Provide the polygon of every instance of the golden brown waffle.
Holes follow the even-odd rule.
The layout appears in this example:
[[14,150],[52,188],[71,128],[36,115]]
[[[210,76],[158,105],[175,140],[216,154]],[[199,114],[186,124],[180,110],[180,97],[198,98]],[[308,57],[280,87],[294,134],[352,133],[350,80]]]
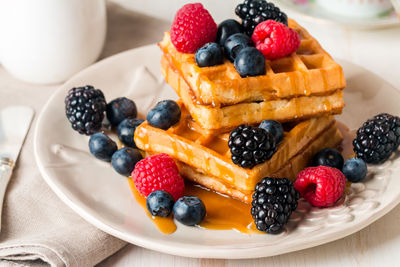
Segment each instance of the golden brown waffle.
[[[337,147],[340,143],[342,139],[342,133],[333,125],[325,131],[295,156],[288,160],[288,161],[284,166],[274,173],[270,174],[265,174],[265,176],[280,178],[286,177],[294,181],[298,173],[302,170],[307,167],[313,156],[321,149],[328,148]],[[203,173],[202,170],[196,169],[184,163],[178,161],[177,165],[182,176],[205,187],[215,191],[232,197],[247,203],[251,203],[251,196],[254,190],[246,191],[239,189],[226,183],[215,177]]]
[[243,102],[265,101],[273,99],[291,98],[298,96],[321,95],[331,94],[339,89],[343,89],[346,85],[342,69],[308,32],[293,20],[289,20],[289,26],[299,33],[301,40],[300,46],[296,53],[280,59],[266,62],[266,75],[253,77],[241,78],[230,61],[226,59],[222,65],[200,68],[195,64],[194,54],[188,54],[177,52],[170,39],[169,33],[165,33],[164,39],[158,44],[168,60],[193,90],[193,94],[199,104],[210,105],[230,105]]
[[[141,149],[151,153],[167,153],[178,161],[188,165],[216,181],[214,185],[207,182],[197,182],[215,190],[235,197],[244,200],[232,191],[234,189],[246,195],[250,193],[254,188],[257,182],[264,177],[275,173],[282,169],[290,160],[303,151],[312,143],[330,129],[329,138],[325,138],[323,143],[318,145],[318,149],[326,145],[336,145],[341,137],[335,135],[336,129],[333,116],[324,116],[301,122],[293,126],[285,125],[284,139],[279,145],[277,150],[271,159],[250,169],[244,169],[232,163],[230,151],[228,147],[229,132],[224,133],[221,131],[209,131],[202,128],[193,120],[181,104],[182,114],[180,122],[167,130],[158,129],[151,126],[146,122],[142,123],[135,131],[135,144]],[[217,186],[217,184],[222,184],[231,189],[227,190]],[[327,139],[331,139],[336,142],[333,144]],[[184,172],[185,175],[190,176]]]
[[342,95],[342,90],[336,90],[325,96],[305,96],[288,99],[279,99],[259,102],[243,103],[227,106],[215,107],[211,105],[206,105],[198,104],[192,90],[176,69],[175,71],[163,55],[161,62],[161,69],[166,81],[177,93],[181,98],[194,120],[204,128],[209,129],[231,128],[243,124],[253,124],[260,123],[262,120],[269,119],[277,120],[282,122],[289,121],[296,121],[303,119],[319,116],[326,114],[336,114],[341,113],[344,103]]

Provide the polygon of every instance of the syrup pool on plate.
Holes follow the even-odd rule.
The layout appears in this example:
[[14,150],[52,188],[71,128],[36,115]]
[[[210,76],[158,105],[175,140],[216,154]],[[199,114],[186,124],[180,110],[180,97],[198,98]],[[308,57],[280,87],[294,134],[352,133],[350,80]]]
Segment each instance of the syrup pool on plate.
[[[261,233],[256,228],[250,212],[251,208],[251,205],[231,198],[195,184],[186,181],[185,188],[185,195],[190,195],[199,197],[204,203],[206,207],[206,216],[200,225],[201,228],[216,230],[235,230],[246,234]],[[146,204],[146,198],[139,193],[136,189],[132,179],[128,178],[128,181],[132,192],[136,200],[145,210],[148,216],[159,230],[162,234],[171,234],[176,231],[177,227],[173,218],[172,214],[167,217],[159,217],[153,216],[147,211]],[[355,136],[355,133],[350,131],[345,124],[337,121],[337,126],[343,136],[343,140],[341,144],[338,148],[345,160],[354,156],[352,142]]]
[[[260,233],[255,227],[250,211],[251,205],[242,202],[217,193],[197,185],[190,183],[185,183],[185,195],[190,195],[199,197],[202,200],[206,207],[206,216],[200,225],[203,228],[217,230],[235,230],[244,233]],[[167,234],[173,233],[176,229],[175,223],[171,215],[165,218],[153,216],[146,210],[146,200],[136,189],[132,180],[133,179],[128,178],[129,185],[137,202],[145,209],[148,216],[162,233]]]
[[353,145],[352,143],[356,136],[356,135],[355,131],[350,131],[348,127],[343,123],[337,121],[336,123],[337,127],[342,134],[343,138],[342,142],[341,143],[338,148],[342,155],[344,159],[345,160],[346,160],[355,156],[353,149]]

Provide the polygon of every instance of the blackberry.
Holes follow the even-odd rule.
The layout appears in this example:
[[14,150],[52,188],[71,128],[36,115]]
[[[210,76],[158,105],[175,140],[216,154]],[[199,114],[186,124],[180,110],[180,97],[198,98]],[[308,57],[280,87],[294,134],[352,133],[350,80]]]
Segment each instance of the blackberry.
[[106,109],[106,103],[104,95],[101,90],[93,88],[95,87],[89,85],[82,87],[78,87],[70,89],[65,99],[65,105],[66,115],[71,124],[73,129],[77,131],[81,134],[90,135],[100,130],[104,116],[104,113]]
[[353,148],[357,157],[362,159],[367,163],[377,164],[386,161],[390,156],[398,147],[400,143],[400,118],[386,113],[381,113],[368,120],[358,129],[356,138],[353,141]]
[[277,234],[281,232],[284,226],[288,221],[293,211],[296,210],[299,197],[299,192],[294,187],[292,182],[286,178],[275,178],[265,177],[256,186],[252,198],[253,198],[251,212],[253,219],[258,230],[261,231],[272,234]]
[[242,167],[243,168],[251,168],[258,164],[262,163],[271,158],[276,150],[276,145],[275,138],[269,133],[263,129],[256,127],[243,125],[239,126],[230,133],[228,144],[231,152],[231,158],[233,163]]
[[271,19],[284,24],[288,27],[288,19],[286,14],[280,11],[280,9],[273,4],[268,2],[264,0],[246,0],[241,4],[236,7],[235,12],[242,20],[242,25],[247,35],[251,36],[253,32],[255,27],[260,23],[266,20],[270,20]]

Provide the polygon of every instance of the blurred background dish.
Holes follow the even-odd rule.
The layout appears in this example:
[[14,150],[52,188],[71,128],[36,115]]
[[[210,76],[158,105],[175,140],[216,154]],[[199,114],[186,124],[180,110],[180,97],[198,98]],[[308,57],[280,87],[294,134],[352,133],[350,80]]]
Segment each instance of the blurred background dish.
[[390,1],[373,1],[360,1],[338,0],[278,0],[274,2],[284,10],[286,10],[288,14],[311,22],[344,26],[349,28],[362,29],[371,29],[400,26],[400,21],[391,5]]
[[[379,16],[385,16],[386,14],[390,14],[393,9],[392,5],[390,0],[372,0],[364,1],[342,0],[315,0],[315,3],[326,10],[339,15],[344,16],[355,18],[367,18]],[[304,1],[298,0],[292,2],[306,2]]]

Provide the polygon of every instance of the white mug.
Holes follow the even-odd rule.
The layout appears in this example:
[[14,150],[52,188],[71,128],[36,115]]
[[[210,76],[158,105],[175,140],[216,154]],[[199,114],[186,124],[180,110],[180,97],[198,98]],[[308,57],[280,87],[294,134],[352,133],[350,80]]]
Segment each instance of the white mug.
[[0,63],[14,76],[22,80],[34,83],[56,83],[64,81],[80,70],[91,64],[97,59],[101,52],[104,44],[106,32],[106,5],[105,0],[0,0]]

